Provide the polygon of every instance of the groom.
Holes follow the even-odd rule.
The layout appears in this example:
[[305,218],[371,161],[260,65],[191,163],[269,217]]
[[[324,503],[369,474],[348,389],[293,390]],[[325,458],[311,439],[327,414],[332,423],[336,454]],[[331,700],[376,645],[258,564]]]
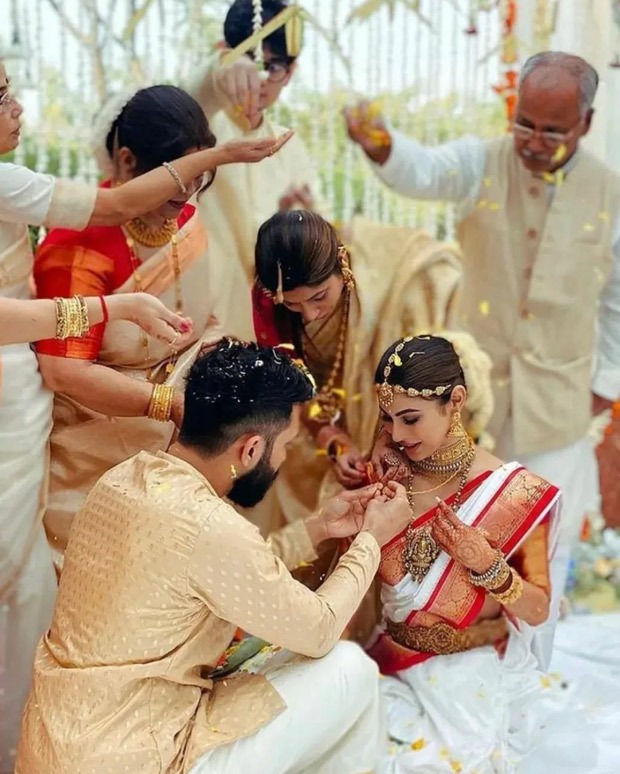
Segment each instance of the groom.
[[[338,640],[377,572],[381,546],[402,530],[411,517],[404,489],[375,487],[346,493],[329,501],[320,513],[264,539],[224,498],[248,507],[258,502],[270,487],[299,427],[300,406],[312,397],[314,388],[303,371],[273,349],[226,340],[194,363],[187,380],[184,418],[178,443],[167,453],[141,453],[106,473],[95,486],[73,524],[53,622],[38,648],[32,689],[24,717],[16,772],[169,772],[270,772],[305,771],[356,774],[373,768],[382,743],[376,667],[356,645]],[[293,579],[289,570],[315,558],[315,547],[325,539],[356,536],[326,583],[315,593]],[[239,628],[292,653],[260,654],[258,664],[216,680],[213,673]]]

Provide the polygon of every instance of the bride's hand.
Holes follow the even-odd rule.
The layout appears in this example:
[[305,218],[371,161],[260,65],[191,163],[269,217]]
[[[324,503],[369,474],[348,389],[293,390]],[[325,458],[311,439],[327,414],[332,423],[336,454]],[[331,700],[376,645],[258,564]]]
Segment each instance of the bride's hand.
[[274,137],[234,140],[225,143],[217,149],[221,152],[222,158],[219,165],[234,163],[253,163],[258,162],[269,156],[273,155],[279,151],[290,139],[293,135],[293,131],[289,130],[278,137]]
[[401,483],[405,483],[409,475],[409,466],[408,461],[405,455],[395,449],[388,434],[383,429],[378,437],[371,454],[371,462],[377,478],[383,483],[394,481]]
[[459,520],[454,510],[443,501],[438,499],[438,512],[431,525],[431,533],[441,549],[447,553],[456,561],[476,573],[481,574],[487,571],[494,563],[496,559],[495,551],[482,531],[464,524]]

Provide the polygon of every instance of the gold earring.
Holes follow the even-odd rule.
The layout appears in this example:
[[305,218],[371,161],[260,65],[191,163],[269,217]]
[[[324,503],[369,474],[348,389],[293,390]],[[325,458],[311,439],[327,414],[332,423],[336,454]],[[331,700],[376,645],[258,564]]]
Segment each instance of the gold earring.
[[233,480],[237,479],[238,475],[238,473],[235,465],[231,463],[230,467],[230,471],[231,479]]
[[464,429],[462,425],[461,415],[460,411],[455,411],[452,415],[449,429],[447,435],[448,437],[462,436],[464,432]]

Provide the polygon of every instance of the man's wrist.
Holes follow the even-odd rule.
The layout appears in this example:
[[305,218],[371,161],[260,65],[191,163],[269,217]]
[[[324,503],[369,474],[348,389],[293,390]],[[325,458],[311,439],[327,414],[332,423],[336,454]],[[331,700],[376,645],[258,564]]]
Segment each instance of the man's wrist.
[[315,548],[329,537],[327,527],[324,519],[319,513],[306,518],[304,523],[312,544]]

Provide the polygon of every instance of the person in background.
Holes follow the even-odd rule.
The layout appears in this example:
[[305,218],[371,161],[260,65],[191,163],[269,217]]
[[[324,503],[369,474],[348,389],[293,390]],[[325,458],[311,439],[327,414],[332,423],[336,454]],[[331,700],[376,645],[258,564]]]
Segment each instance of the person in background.
[[[225,315],[222,322],[226,331],[245,340],[253,339],[250,293],[254,275],[254,247],[259,226],[276,212],[297,208],[316,210],[327,216],[326,208],[320,197],[317,171],[302,140],[295,135],[280,152],[260,165],[245,164],[219,171],[208,196],[202,198],[198,206],[199,214],[210,234],[209,257],[220,273],[218,284],[224,300]],[[189,89],[203,107],[213,131],[220,141],[268,137],[285,131],[269,117],[269,110],[276,104],[296,73],[299,49],[288,50],[286,24],[265,36],[259,26],[257,46],[231,64],[225,61],[231,50],[254,34],[254,3],[250,0],[235,0],[231,5],[224,21],[222,49],[210,63],[205,73]],[[287,3],[282,0],[262,0],[262,27],[288,8]],[[256,59],[256,47],[262,52],[262,62]]]

